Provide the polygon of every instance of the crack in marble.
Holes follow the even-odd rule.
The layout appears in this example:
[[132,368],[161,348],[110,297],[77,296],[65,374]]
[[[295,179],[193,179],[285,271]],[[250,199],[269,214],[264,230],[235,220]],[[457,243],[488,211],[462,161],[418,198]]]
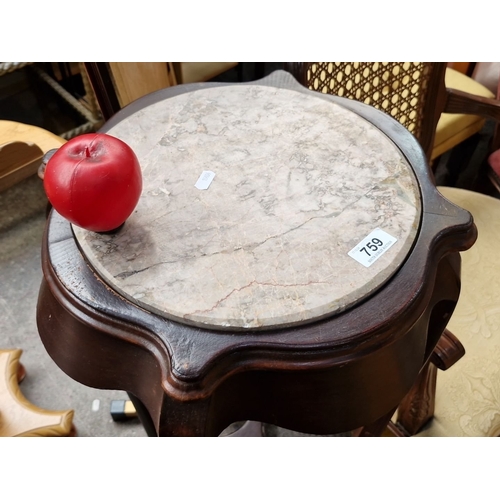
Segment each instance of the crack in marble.
[[228,293],[225,297],[223,297],[216,302],[213,307],[203,310],[198,310],[185,314],[184,317],[187,317],[191,315],[198,314],[209,313],[219,306],[225,301],[229,299],[234,293],[240,292],[255,285],[264,286],[268,286],[284,288],[293,287],[301,287],[314,285],[327,284],[331,283],[327,281],[311,281],[307,283],[286,284],[276,283],[277,282],[269,283],[265,283],[252,280],[251,282],[243,286],[233,290]]
[[[270,241],[277,238],[282,238],[294,231],[301,229],[307,224],[314,220],[328,219],[336,217],[340,215],[346,210],[357,203],[363,198],[376,188],[373,187],[339,212],[334,212],[321,216],[314,216],[308,219],[299,225],[289,229],[285,232],[276,234],[268,237],[262,241],[249,245],[242,246],[238,248],[233,248],[210,253],[202,253],[172,261],[168,261],[160,262],[139,270],[129,271],[120,273],[114,276],[116,278],[126,278],[145,271],[153,267],[168,264],[174,264],[200,258],[201,257],[211,257],[224,254],[229,254],[240,251],[253,253],[258,248]],[[206,232],[213,231],[215,228],[204,229],[206,230],[194,229],[190,232]],[[111,253],[116,251],[117,244],[109,245],[113,248],[108,250],[104,253]],[[238,225],[238,223],[231,225],[234,226]]]

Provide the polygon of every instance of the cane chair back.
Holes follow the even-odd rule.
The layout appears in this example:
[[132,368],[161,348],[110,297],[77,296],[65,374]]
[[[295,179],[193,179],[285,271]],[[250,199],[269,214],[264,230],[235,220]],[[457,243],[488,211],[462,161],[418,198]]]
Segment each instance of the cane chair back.
[[440,112],[436,112],[440,98],[444,102],[445,96],[444,75],[447,63],[401,62],[315,62],[311,63],[285,63],[285,69],[292,73],[300,83],[312,90],[357,100],[385,112],[397,120],[416,136],[426,153],[430,152],[433,143],[434,133]]

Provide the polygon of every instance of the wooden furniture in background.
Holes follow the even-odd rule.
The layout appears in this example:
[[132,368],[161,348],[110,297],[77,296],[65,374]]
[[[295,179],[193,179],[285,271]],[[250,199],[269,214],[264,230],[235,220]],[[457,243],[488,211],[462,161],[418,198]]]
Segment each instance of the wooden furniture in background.
[[[289,71],[306,87],[324,93],[339,95],[363,102],[383,111],[407,127],[417,138],[430,162],[467,139],[472,138],[484,126],[484,117],[500,120],[500,102],[494,99],[490,91],[467,76],[448,67],[446,63],[357,63],[310,62],[306,63],[285,63],[285,69]],[[402,403],[398,415],[398,422],[401,428],[407,427],[404,432],[413,435],[433,416],[437,367],[444,369],[463,355],[463,348],[454,334],[442,337],[441,344],[433,355],[435,364],[429,359],[412,391]],[[455,179],[463,165],[457,165],[451,177]],[[452,156],[450,161],[453,165],[457,158]]]
[[41,162],[43,155],[42,151],[36,144],[21,142],[11,142],[0,145],[0,192],[10,187],[36,172]]
[[172,64],[164,62],[156,63],[129,63],[87,62],[83,65],[103,117],[107,120],[122,108],[140,97],[160,89],[176,85],[177,79]]
[[236,67],[240,63],[234,62],[174,62],[173,64],[177,77],[177,83],[180,84],[202,82],[207,81],[232,68]]
[[57,411],[45,410],[34,405],[26,399],[17,384],[24,378],[24,369],[19,361],[22,351],[21,349],[11,349],[9,350],[0,350],[0,437],[7,437],[21,436],[25,437],[74,436],[76,432],[72,423],[74,414],[73,410]]
[[[463,92],[463,102],[458,101],[453,105],[446,104],[438,119],[431,157],[431,161],[456,148],[456,154],[452,154],[448,164],[452,166],[452,173],[458,173],[466,166],[461,156],[465,156],[466,163],[479,142],[479,132],[483,129],[486,118],[499,119],[500,102],[495,99],[495,95],[487,88],[468,76],[448,67],[445,72],[445,87],[451,92]],[[486,105],[486,109],[481,109],[482,105]],[[447,106],[455,106],[455,110]]]
[[415,383],[407,395],[403,398],[393,419],[388,425],[386,434],[398,437],[407,437],[417,435],[422,428],[432,422],[435,415],[436,398],[440,396],[436,394],[438,369],[444,372],[450,368],[465,355],[465,350],[458,338],[447,329],[445,329],[424,368],[420,373]]
[[[2,62],[0,65],[0,77],[26,67],[35,77],[37,81],[36,85],[45,85],[66,102],[81,117],[81,123],[72,129],[63,131],[60,135],[66,140],[81,134],[94,131],[100,123],[102,119],[97,109],[94,104],[93,93],[88,91],[88,106],[83,105],[82,102],[64,88],[63,85],[46,72],[42,64],[32,63],[24,63]],[[82,72],[83,85],[86,90],[90,91],[90,87],[86,73]]]
[[110,71],[115,85],[120,106],[123,107],[142,96],[157,90],[177,84],[176,77],[172,64],[168,62],[109,62]]
[[478,238],[473,247],[462,255],[461,294],[448,326],[459,338],[460,342],[446,329],[430,359],[427,369],[421,373],[415,385],[399,407],[397,415],[390,424],[385,436],[443,437],[500,437],[500,318],[497,301],[500,294],[500,274],[498,264],[497,249],[500,238],[500,200],[480,193],[449,187],[440,187],[439,191],[453,203],[469,211],[473,217],[478,230]]
[[208,80],[237,65],[239,63],[186,62],[132,63],[84,62],[85,70],[95,94],[102,114],[106,120],[110,118],[122,108],[138,98],[157,90],[179,84],[202,82]]
[[437,389],[434,416],[423,428],[413,429],[412,435],[433,437],[448,436],[492,437],[500,435],[500,313],[498,307],[498,298],[500,294],[500,275],[498,263],[497,250],[500,239],[500,200],[479,193],[448,187],[439,187],[440,192],[448,199],[471,213],[478,229],[478,239],[470,250],[462,254],[462,284],[460,297],[448,326],[459,338],[465,349],[465,356],[455,365],[452,360],[451,366],[437,366],[445,369],[437,378]]
[[[291,72],[300,83],[310,89],[361,101],[385,112],[407,127],[418,139],[430,162],[480,130],[484,123],[484,118],[500,119],[500,103],[489,90],[465,75],[447,67],[447,63],[416,63],[404,62],[384,63],[378,62],[366,63],[303,62],[285,64],[285,69]],[[442,120],[444,113],[455,115],[455,119]]]
[[0,120],[0,192],[10,187],[16,183],[36,173],[44,154],[48,151],[59,147],[66,142],[63,138],[52,133],[44,129],[34,126],[16,122]]

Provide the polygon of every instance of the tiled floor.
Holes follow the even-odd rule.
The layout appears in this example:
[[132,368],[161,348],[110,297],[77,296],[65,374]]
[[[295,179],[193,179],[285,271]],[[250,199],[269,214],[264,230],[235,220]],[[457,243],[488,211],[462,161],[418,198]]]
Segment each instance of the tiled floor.
[[[32,177],[8,190],[0,195],[0,349],[23,348],[22,361],[27,371],[27,376],[21,387],[24,394],[33,403],[43,408],[58,410],[73,408],[75,412],[74,422],[79,436],[146,436],[145,432],[137,419],[121,422],[113,422],[110,413],[111,400],[128,398],[122,391],[102,391],[86,387],[74,381],[62,372],[48,356],[37,334],[35,314],[38,290],[42,275],[40,260],[41,241],[45,223],[46,198],[41,181],[36,177]],[[494,127],[488,123],[482,134],[482,140],[469,167],[460,178],[458,186],[469,188],[479,165],[483,162],[489,137]],[[263,433],[267,436],[303,436],[305,435],[270,426],[266,426]],[[8,119],[16,119],[15,109],[20,109],[19,120],[24,121],[29,106],[25,103],[21,108],[12,107]],[[437,176],[438,185],[445,180],[447,156],[440,161]],[[265,73],[280,68],[282,63],[268,63]],[[226,81],[235,81],[236,71],[231,74],[223,75],[220,79]],[[0,119],[7,119],[6,115],[2,115],[2,104],[7,101],[0,96]],[[246,79],[251,79],[251,63],[248,64]],[[18,95],[16,99],[25,99]],[[35,114],[41,111],[35,108]]]

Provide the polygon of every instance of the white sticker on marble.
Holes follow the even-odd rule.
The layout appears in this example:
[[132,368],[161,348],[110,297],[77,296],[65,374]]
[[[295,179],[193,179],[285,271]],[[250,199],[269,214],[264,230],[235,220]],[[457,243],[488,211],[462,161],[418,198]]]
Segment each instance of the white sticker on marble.
[[200,190],[204,190],[208,189],[213,180],[215,176],[215,173],[211,171],[203,171],[199,178],[198,179],[195,185],[196,188]]
[[349,256],[364,266],[368,268],[382,256],[397,240],[397,239],[379,228],[377,228],[366,237],[348,253]]

